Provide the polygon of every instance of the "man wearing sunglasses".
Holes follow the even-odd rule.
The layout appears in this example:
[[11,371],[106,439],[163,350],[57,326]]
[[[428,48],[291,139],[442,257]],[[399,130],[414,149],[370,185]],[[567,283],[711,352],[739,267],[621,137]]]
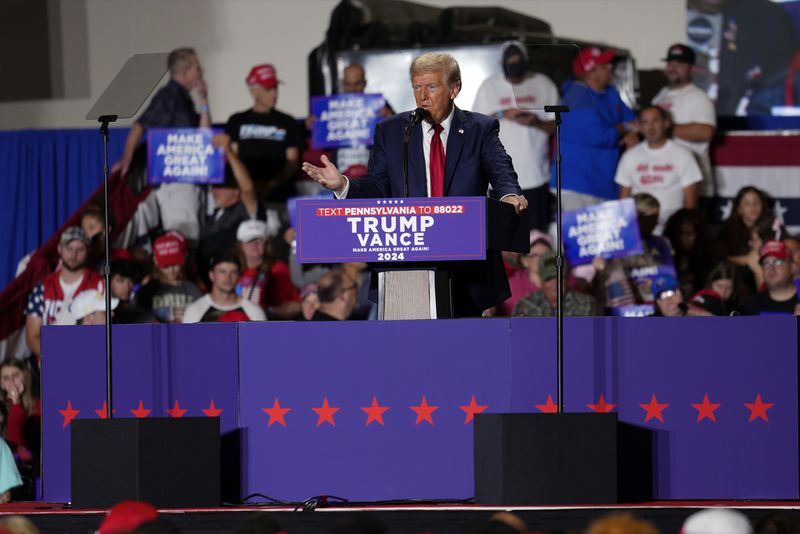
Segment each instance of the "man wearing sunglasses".
[[744,315],[788,315],[795,314],[799,304],[797,290],[793,281],[792,266],[793,262],[791,253],[784,243],[780,241],[767,241],[760,250],[760,264],[763,270],[766,289],[748,297],[741,303],[740,312]]

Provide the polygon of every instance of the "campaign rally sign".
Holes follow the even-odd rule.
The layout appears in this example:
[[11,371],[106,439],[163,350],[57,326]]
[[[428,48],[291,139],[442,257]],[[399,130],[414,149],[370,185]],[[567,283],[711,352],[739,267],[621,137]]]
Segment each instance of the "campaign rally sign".
[[201,184],[223,183],[225,174],[225,157],[223,149],[214,147],[211,142],[213,136],[223,131],[221,129],[203,128],[176,128],[172,129],[152,129],[148,131],[148,175],[150,184],[175,182]]
[[632,198],[620,200],[610,201],[573,211],[565,212],[562,219],[562,235],[566,256],[571,266],[590,263],[597,255],[607,259],[641,253],[642,249],[635,204]]
[[297,259],[301,263],[453,261],[458,260],[483,260],[486,255],[486,218],[485,197],[439,197],[345,200],[297,200]]
[[382,94],[347,93],[325,97],[311,97],[311,112],[317,119],[312,128],[312,147],[316,149],[323,149],[372,144],[375,131],[375,126],[380,119],[379,112],[386,105]]

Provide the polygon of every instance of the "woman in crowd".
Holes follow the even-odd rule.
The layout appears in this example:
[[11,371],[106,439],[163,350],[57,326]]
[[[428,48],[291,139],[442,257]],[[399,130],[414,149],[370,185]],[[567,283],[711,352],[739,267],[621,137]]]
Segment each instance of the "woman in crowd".
[[262,307],[270,318],[290,319],[301,314],[300,291],[292,284],[288,264],[272,257],[267,246],[267,224],[259,220],[247,220],[240,224],[237,231],[237,242],[233,250],[244,268],[239,281],[239,290],[242,297]]
[[736,265],[727,261],[722,261],[715,266],[710,272],[708,276],[705,288],[714,291],[719,296],[722,301],[723,313],[726,315],[737,308],[740,301],[742,290],[742,285],[738,269]]
[[18,462],[24,485],[20,498],[34,498],[33,484],[38,475],[41,427],[41,400],[34,390],[32,373],[25,363],[16,359],[6,359],[0,366],[0,398],[5,406],[7,413],[4,438]]
[[710,239],[708,227],[703,216],[697,210],[680,209],[671,216],[667,222],[664,235],[669,241],[674,252],[673,259],[681,289],[685,295],[692,295],[702,289],[713,263],[709,249]]
[[521,267],[509,275],[509,283],[512,293],[511,297],[498,306],[498,316],[511,316],[518,301],[524,297],[542,288],[542,282],[539,272],[539,258],[545,253],[552,250],[552,243],[548,235],[534,229],[530,234],[530,249],[528,254],[521,255],[520,259]]
[[748,186],[739,190],[733,202],[733,206],[730,215],[723,224],[723,228],[717,238],[718,255],[729,260],[738,265],[747,265],[749,254],[751,250],[750,242],[753,230],[760,224],[766,223],[771,225],[774,218],[766,193],[755,187]]

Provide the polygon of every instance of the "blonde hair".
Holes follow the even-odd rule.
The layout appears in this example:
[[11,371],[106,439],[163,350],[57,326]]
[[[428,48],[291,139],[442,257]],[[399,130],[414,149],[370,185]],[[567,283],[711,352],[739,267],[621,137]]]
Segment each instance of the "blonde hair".
[[584,534],[660,534],[654,524],[645,520],[639,519],[628,513],[613,513],[592,522],[587,529]]
[[0,529],[11,534],[38,534],[39,530],[32,521],[23,516],[15,515],[7,516],[0,520]]
[[429,52],[421,55],[414,59],[410,67],[410,77],[412,78],[420,74],[434,72],[442,72],[446,73],[449,87],[457,86],[461,87],[461,79],[460,68],[454,57],[450,54]]

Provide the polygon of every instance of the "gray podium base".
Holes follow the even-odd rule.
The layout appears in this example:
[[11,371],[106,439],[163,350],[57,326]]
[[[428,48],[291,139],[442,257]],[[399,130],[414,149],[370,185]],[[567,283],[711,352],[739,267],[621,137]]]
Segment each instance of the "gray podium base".
[[378,320],[437,319],[437,306],[435,286],[435,272],[432,268],[423,270],[403,270],[378,272],[378,293],[379,299]]

